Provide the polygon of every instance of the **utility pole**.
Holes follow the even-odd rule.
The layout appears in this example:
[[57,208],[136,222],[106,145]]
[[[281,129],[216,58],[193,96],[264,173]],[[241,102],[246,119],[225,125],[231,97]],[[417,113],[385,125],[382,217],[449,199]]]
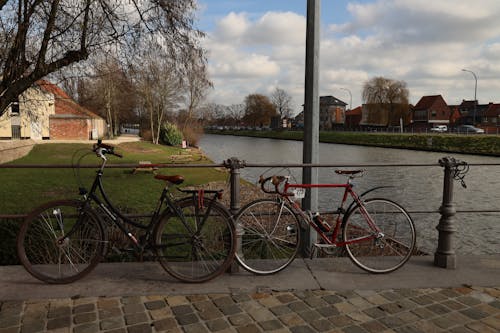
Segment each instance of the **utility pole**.
[[[318,89],[319,83],[319,42],[320,0],[307,0],[307,7],[306,51],[305,79],[304,127],[303,152],[303,164],[315,164],[319,162],[319,93]],[[308,210],[316,211],[318,207],[318,193],[317,189],[307,189],[305,198],[302,201],[303,209]],[[315,241],[317,236],[314,230],[307,229],[302,236],[303,241],[302,256],[309,256],[310,248]],[[304,167],[303,170],[302,182],[305,184],[318,183],[318,168]]]

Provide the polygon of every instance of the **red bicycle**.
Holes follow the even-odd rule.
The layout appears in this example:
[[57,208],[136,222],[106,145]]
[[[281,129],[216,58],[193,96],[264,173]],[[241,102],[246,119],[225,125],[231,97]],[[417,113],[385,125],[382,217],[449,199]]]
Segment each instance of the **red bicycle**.
[[[261,177],[259,181],[264,192],[277,194],[275,198],[255,200],[242,208],[237,217],[237,236],[240,240],[236,253],[236,259],[245,269],[255,274],[264,275],[276,273],[288,266],[294,259],[300,246],[300,233],[301,223],[314,229],[319,234],[318,241],[312,250],[320,249],[330,255],[337,247],[345,248],[347,255],[359,268],[372,273],[388,273],[400,268],[408,261],[414,250],[416,242],[416,233],[413,221],[404,208],[391,200],[379,198],[364,199],[364,195],[374,189],[359,195],[353,190],[352,180],[362,175],[364,170],[335,170],[337,174],[347,176],[346,184],[295,184],[289,182],[291,176],[281,176]],[[336,211],[335,223],[331,226],[321,215],[302,210],[297,201],[304,197],[305,190],[310,188],[343,188],[344,192],[340,205]],[[348,198],[352,198],[352,203],[347,204]]]

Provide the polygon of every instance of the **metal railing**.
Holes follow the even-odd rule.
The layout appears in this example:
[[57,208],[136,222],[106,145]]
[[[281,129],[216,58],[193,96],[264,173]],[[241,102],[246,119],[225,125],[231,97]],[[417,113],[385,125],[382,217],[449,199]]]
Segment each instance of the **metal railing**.
[[[451,269],[457,268],[456,255],[454,247],[453,235],[457,230],[455,217],[456,213],[500,213],[500,209],[478,210],[457,210],[453,201],[453,194],[454,182],[457,178],[457,169],[467,163],[448,157],[444,157],[435,164],[331,164],[282,164],[260,163],[248,163],[235,157],[231,157],[220,164],[198,164],[162,163],[149,165],[139,164],[107,164],[105,168],[145,168],[153,166],[159,168],[207,168],[224,167],[230,171],[230,204],[229,209],[232,215],[236,216],[241,208],[240,193],[240,187],[241,169],[246,168],[347,168],[355,167],[362,168],[429,167],[442,167],[444,171],[442,204],[438,210],[409,210],[409,214],[425,214],[434,213],[442,215],[436,228],[438,232],[438,242],[436,251],[434,255],[434,265],[440,267]],[[73,165],[31,164],[22,164],[14,165],[2,164],[0,169],[40,169],[73,168]],[[0,214],[0,219],[23,219],[27,214]],[[473,163],[468,166],[500,166],[500,163]],[[80,165],[79,168],[99,168],[101,165]],[[141,217],[150,216],[147,214],[140,214]],[[303,244],[304,247],[310,244]]]

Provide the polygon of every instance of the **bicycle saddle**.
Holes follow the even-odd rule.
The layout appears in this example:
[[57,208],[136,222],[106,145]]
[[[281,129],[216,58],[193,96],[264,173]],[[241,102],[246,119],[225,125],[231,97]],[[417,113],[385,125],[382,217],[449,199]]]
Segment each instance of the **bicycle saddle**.
[[154,177],[155,179],[167,181],[173,184],[178,185],[182,183],[183,183],[184,179],[183,176],[179,175],[168,176],[166,175],[155,175]]

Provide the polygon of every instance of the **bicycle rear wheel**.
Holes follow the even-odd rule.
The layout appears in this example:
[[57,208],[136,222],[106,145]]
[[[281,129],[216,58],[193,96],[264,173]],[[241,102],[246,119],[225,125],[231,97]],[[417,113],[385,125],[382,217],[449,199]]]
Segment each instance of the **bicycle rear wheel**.
[[[84,209],[81,202],[70,200],[60,200],[47,203],[31,211],[21,226],[17,239],[17,248],[18,256],[22,264],[29,273],[36,278],[48,283],[61,284],[73,282],[88,274],[99,262],[104,252],[105,246],[105,235],[99,218],[89,209]],[[69,237],[63,238],[67,233],[71,233]]]
[[171,211],[167,211],[160,219],[155,229],[155,248],[160,263],[165,270],[174,277],[182,281],[192,283],[208,281],[223,273],[229,266],[233,260],[235,248],[235,230],[233,221],[227,210],[219,203],[211,199],[205,198],[203,207],[200,207],[199,202],[194,198],[190,197],[175,202],[182,211],[185,219],[181,218]]
[[[416,234],[414,225],[412,220],[408,213],[398,204],[389,200],[383,199],[369,199],[364,202],[363,206],[358,205],[349,212],[344,219],[343,230],[343,238],[346,243],[361,238],[370,237],[367,239],[345,245],[348,254],[352,261],[359,267],[371,273],[386,273],[391,272],[399,268],[406,263],[414,251],[416,240]],[[373,229],[367,221],[368,217],[375,224],[379,231]]]
[[236,251],[236,258],[240,265],[249,271],[255,274],[264,275],[272,274],[280,271],[287,267],[294,259],[299,248],[300,240],[300,224],[298,218],[289,205],[282,201],[267,199],[261,199],[250,203],[241,210],[236,220],[238,235],[240,242]]

